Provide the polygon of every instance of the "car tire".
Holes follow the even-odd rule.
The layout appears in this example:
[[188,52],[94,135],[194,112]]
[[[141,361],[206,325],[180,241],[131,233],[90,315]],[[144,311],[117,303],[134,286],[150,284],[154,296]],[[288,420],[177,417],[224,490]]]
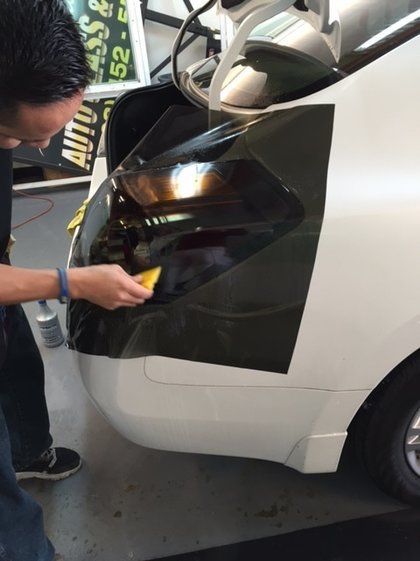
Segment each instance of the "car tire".
[[[398,500],[416,506],[420,506],[420,355],[413,355],[394,371],[389,376],[372,395],[364,405],[351,429],[358,452],[369,474],[381,489]],[[413,425],[418,425],[419,429],[413,429]],[[409,446],[409,441],[414,443]]]

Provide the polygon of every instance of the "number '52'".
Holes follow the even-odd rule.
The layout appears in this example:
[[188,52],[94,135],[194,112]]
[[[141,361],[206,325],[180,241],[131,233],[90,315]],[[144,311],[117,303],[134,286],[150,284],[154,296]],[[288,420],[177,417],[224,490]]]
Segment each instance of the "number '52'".
[[130,54],[130,50],[118,46],[113,49],[112,55],[114,60],[111,63],[110,70],[110,74],[114,77],[120,79],[124,79],[127,75],[127,65],[129,64]]

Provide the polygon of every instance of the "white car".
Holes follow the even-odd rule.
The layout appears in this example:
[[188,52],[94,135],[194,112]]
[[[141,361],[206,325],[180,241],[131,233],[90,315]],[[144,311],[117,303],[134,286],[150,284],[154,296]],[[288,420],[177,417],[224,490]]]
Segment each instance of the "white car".
[[[181,76],[181,92],[172,83],[145,88],[125,95],[116,103],[107,128],[107,158],[110,175],[93,197],[74,244],[72,265],[117,263],[133,274],[161,265],[163,271],[152,301],[142,307],[108,312],[86,302],[72,302],[69,311],[69,345],[77,355],[83,382],[96,406],[122,435],[141,445],[168,450],[259,458],[280,462],[305,473],[335,472],[349,431],[354,433],[369,472],[383,489],[406,502],[420,503],[420,0],[347,0],[319,26],[308,2],[298,1],[287,19],[281,14],[248,40],[227,74],[218,99],[214,75],[235,50],[197,63]],[[208,111],[209,97],[220,101],[221,111]]]

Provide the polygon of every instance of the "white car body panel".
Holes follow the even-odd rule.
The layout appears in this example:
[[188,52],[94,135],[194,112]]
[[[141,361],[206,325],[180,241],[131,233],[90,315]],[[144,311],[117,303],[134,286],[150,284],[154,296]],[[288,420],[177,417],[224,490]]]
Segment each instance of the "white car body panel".
[[[78,353],[77,358],[84,385],[97,407],[114,427],[128,439],[144,446],[168,450],[260,458],[276,461],[307,472],[324,472],[336,470],[346,435],[348,417],[364,400],[368,392],[336,392],[291,388],[272,387],[268,388],[173,385],[153,382],[144,373],[144,359],[111,359]],[[318,435],[317,445],[330,450],[327,455],[317,457],[313,441],[305,439],[309,435]],[[314,459],[310,464],[304,452],[308,446]]]

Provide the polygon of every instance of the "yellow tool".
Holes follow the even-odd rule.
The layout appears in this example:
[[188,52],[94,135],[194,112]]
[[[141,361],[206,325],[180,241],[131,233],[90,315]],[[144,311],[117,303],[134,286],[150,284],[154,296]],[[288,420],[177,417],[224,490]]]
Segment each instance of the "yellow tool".
[[68,232],[71,237],[73,236],[76,229],[82,223],[89,201],[89,199],[88,199],[84,201],[82,206],[77,210],[74,217],[67,227]]
[[160,278],[162,270],[162,267],[157,267],[140,273],[142,278],[141,285],[145,288],[149,290],[153,291],[155,286]]

